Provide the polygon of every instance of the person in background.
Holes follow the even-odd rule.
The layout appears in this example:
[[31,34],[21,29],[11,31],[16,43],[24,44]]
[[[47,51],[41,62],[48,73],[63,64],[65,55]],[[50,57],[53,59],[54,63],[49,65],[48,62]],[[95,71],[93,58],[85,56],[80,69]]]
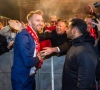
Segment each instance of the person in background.
[[50,22],[51,28],[50,26],[51,30],[55,30],[56,28],[57,21],[58,19],[56,15],[51,15],[50,18]]
[[23,24],[19,24],[21,23],[17,21],[17,22],[12,20],[10,21],[9,22],[10,27],[17,26],[15,25],[19,26],[17,28],[15,27],[16,30],[19,30],[18,34],[16,36],[14,43],[14,59],[13,64],[11,70],[11,78],[12,86],[13,90],[35,90],[35,74],[36,68],[40,68],[42,64],[42,59],[40,55],[40,45],[39,40],[37,34],[42,28],[43,24],[43,17],[42,19],[43,12],[41,10],[37,10],[35,11],[31,11],[27,16],[28,26],[27,26],[23,28],[22,25]]
[[2,22],[0,22],[0,30],[2,30],[4,26]]
[[[50,33],[46,32],[38,35],[39,36],[39,40],[42,41],[48,39],[52,40],[51,41],[52,47],[47,47],[43,48],[43,51],[41,52],[45,52],[41,55],[45,55],[43,56],[48,55],[49,55],[53,53],[54,52],[58,51],[58,53],[61,52],[59,55],[63,55],[66,54],[66,53],[70,46],[69,39],[67,39],[67,36],[66,31],[68,27],[68,24],[66,20],[64,19],[58,19],[56,26],[56,29],[54,30]],[[60,49],[62,51],[59,51],[59,47]],[[62,45],[65,44],[66,44],[66,46]]]
[[98,31],[97,33],[98,29],[97,26],[91,23],[93,23],[94,22],[92,18],[93,17],[89,15],[89,17],[88,15],[85,19],[85,21],[87,25],[87,31],[89,32],[90,36],[92,36],[95,40],[95,45],[94,43],[95,50],[98,56],[100,57],[100,52],[98,48],[98,39],[99,41],[98,35]]
[[45,28],[44,32],[52,32],[52,28],[50,23],[48,22],[46,22],[44,28]]
[[[44,47],[51,47],[51,42],[48,38],[48,40],[39,41],[40,43],[40,51],[42,51]],[[41,34],[46,32],[46,31],[45,29],[44,31],[45,28],[43,23],[43,26],[41,30],[38,34]],[[47,31],[48,32],[50,31],[51,32],[50,30]]]
[[81,18],[81,15],[79,14],[75,14],[74,18]]
[[9,26],[8,24],[7,26],[3,27],[1,31],[0,29],[0,34],[5,37],[6,37],[7,43],[8,44],[7,47],[8,49],[12,49],[15,37],[16,37],[17,31]]
[[97,39],[97,35],[96,31],[98,31],[94,28],[93,27],[92,21],[93,23],[92,18],[91,16],[87,16],[85,19],[85,21],[87,25],[87,30],[90,34],[90,35],[94,37],[94,39]]
[[[99,87],[100,85],[100,59],[98,62],[96,74],[96,80],[98,81],[98,85]],[[98,27],[98,31],[99,43],[98,41],[99,50],[100,52],[100,20],[97,19],[98,23],[92,22],[92,24],[96,25]],[[98,86],[98,90],[99,90],[99,88]]]

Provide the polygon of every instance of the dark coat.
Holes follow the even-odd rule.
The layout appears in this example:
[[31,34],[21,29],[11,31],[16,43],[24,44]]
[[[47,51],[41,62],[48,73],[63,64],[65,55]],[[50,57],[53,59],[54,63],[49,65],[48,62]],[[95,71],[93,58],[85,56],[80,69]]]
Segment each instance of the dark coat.
[[9,51],[7,47],[8,44],[7,43],[6,37],[1,35],[0,36],[0,55],[4,54],[4,53]]
[[82,35],[82,36],[79,37],[73,40],[72,41],[72,45],[68,52],[67,53],[65,61],[63,70],[62,85],[62,90],[92,90],[94,81],[95,81],[95,72],[98,58],[94,50],[94,45],[93,47],[94,42],[93,38],[90,38]]

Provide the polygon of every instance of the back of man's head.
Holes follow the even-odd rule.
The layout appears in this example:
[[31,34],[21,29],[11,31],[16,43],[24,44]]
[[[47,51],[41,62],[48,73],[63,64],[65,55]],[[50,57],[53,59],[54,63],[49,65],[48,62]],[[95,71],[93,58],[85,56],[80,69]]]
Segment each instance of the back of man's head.
[[79,31],[80,33],[85,34],[87,31],[87,26],[84,20],[77,18],[76,19],[72,19],[71,22],[71,26],[72,28],[76,27]]

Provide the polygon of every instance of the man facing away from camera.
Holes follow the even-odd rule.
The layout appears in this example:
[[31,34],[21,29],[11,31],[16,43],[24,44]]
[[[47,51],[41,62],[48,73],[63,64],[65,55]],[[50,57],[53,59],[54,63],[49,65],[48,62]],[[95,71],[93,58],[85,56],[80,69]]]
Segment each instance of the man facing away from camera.
[[69,28],[67,33],[67,37],[71,39],[72,39],[72,45],[70,49],[68,51],[66,55],[65,61],[63,69],[62,84],[62,90],[93,90],[93,86],[95,79],[95,73],[97,62],[98,57],[97,56],[95,52],[94,53],[94,48],[93,43],[94,45],[94,41],[91,37],[87,37],[87,26],[85,22],[83,20],[79,19],[72,19],[69,24]]
[[[43,17],[42,19],[43,12],[41,10],[37,10],[35,11],[31,11],[27,16],[28,25],[27,27],[23,29],[21,25],[20,24],[18,28],[17,26],[17,30],[19,28],[20,31],[16,36],[14,44],[14,58],[13,65],[11,71],[11,76],[12,86],[13,90],[35,90],[35,71],[37,66],[38,68],[38,64],[39,66],[42,59],[39,53],[40,49],[40,47],[38,37],[36,33],[40,31],[42,27],[43,21]],[[14,22],[12,21],[8,23],[10,23],[10,24]]]

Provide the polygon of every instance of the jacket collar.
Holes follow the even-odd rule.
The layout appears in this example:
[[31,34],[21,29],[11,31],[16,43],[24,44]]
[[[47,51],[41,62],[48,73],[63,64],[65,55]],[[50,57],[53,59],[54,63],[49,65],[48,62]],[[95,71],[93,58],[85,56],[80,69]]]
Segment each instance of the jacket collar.
[[87,33],[76,38],[72,40],[72,44],[78,43],[87,42],[92,43],[94,46],[95,42],[95,39],[91,36],[90,35],[88,32]]

